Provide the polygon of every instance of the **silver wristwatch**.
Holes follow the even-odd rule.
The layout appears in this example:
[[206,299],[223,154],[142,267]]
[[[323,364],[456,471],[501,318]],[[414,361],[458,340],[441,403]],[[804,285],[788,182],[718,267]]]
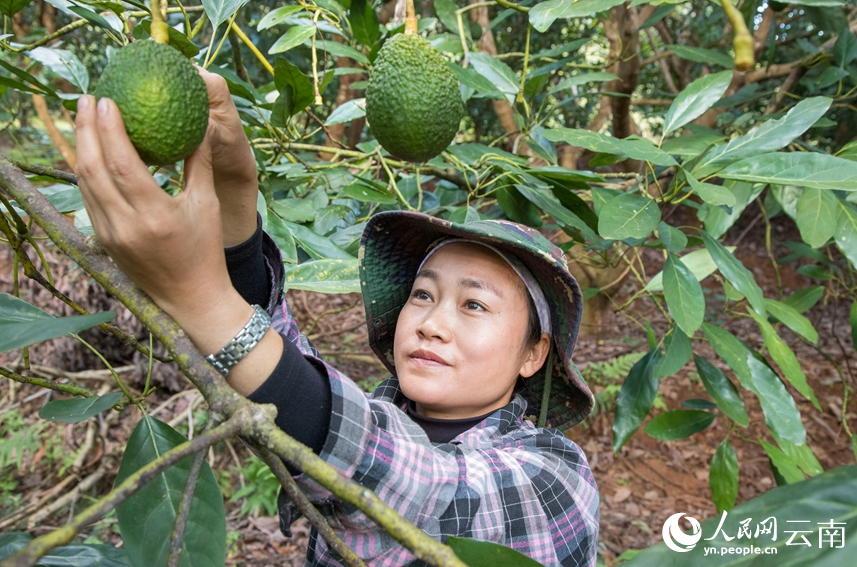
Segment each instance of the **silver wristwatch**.
[[253,305],[254,313],[250,320],[238,334],[224,347],[217,353],[206,356],[206,360],[216,368],[223,376],[227,376],[230,370],[252,350],[260,341],[267,331],[271,324],[271,318],[265,310],[259,305]]

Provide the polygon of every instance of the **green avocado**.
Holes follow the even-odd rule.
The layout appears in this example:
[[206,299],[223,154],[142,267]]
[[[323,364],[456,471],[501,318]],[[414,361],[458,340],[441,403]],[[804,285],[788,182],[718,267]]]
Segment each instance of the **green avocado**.
[[208,122],[209,100],[205,83],[191,62],[173,47],[146,40],[133,43],[123,48],[113,55],[100,78],[95,94],[96,98],[110,98],[116,103],[122,115],[127,133],[143,161],[151,165],[165,165],[174,163],[187,157],[197,148],[204,138]]
[[375,137],[382,147],[396,157],[413,162],[427,161],[448,147],[458,130],[463,113],[463,106],[457,79],[440,54],[428,41],[417,34],[398,34],[384,44],[375,60],[366,91],[366,116]]

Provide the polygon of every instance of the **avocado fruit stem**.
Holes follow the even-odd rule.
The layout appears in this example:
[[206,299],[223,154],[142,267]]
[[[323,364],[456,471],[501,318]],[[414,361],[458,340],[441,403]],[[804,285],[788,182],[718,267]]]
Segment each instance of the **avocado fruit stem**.
[[415,9],[413,0],[406,0],[406,8],[405,29],[404,33],[409,35],[418,33],[418,24],[415,13]]
[[155,42],[166,45],[169,44],[169,38],[168,27],[164,20],[163,14],[161,11],[160,0],[151,0],[150,6],[151,6],[152,23],[150,28],[152,37]]

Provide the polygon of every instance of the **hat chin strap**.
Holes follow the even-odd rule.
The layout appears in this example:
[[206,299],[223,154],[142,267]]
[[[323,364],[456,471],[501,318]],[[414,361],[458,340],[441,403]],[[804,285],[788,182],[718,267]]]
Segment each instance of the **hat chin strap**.
[[[418,268],[418,274],[430,257],[441,248],[446,245],[458,242],[476,244],[490,249],[502,258],[513,269],[523,282],[536,308],[542,333],[552,334],[550,311],[548,304],[542,289],[531,272],[521,261],[514,257],[506,254],[494,246],[478,241],[461,238],[447,238],[434,245],[425,257]],[[549,354],[548,363],[552,365],[552,361]],[[548,378],[550,374],[550,365],[548,371]]]

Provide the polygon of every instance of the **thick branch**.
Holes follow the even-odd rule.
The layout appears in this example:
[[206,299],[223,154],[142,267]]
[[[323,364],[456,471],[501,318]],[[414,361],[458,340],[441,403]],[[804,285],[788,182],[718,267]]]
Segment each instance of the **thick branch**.
[[[309,476],[341,499],[354,504],[418,557],[438,567],[466,567],[448,547],[434,540],[383,502],[370,490],[344,476],[305,446],[287,435],[274,424],[274,413],[239,396],[204,359],[176,323],[135,286],[109,259],[100,247],[74,229],[21,172],[4,159],[0,158],[0,184],[39,225],[58,247],[126,306],[166,347],[173,356],[179,368],[203,394],[215,416],[232,416],[228,422],[214,431],[222,431],[227,424],[234,425],[239,415],[252,415],[249,425],[243,420],[227,435],[212,441],[217,442],[238,432],[270,448],[278,456],[304,471]],[[106,498],[92,506],[66,526],[32,542],[16,556],[0,563],[0,567],[16,567],[33,564],[53,547],[67,543],[88,523],[101,517],[129,495],[120,493],[133,485],[133,478],[142,485],[141,474],[153,475],[151,463],[118,487]],[[182,445],[165,455],[174,455],[183,447],[183,452],[173,462],[206,447],[207,434]]]
[[210,432],[203,434],[168,451],[159,458],[147,464],[130,476],[103,498],[76,516],[66,525],[50,533],[33,540],[17,553],[0,563],[0,567],[30,567],[53,548],[70,543],[85,527],[98,520],[115,508],[151,480],[174,464],[188,456],[204,450],[249,428],[254,421],[264,418],[263,411],[260,407],[254,408],[248,406],[245,411],[238,412],[227,421]]
[[288,436],[280,428],[260,427],[256,425],[250,437],[259,444],[267,447],[278,456],[300,470],[339,498],[354,505],[369,517],[380,525],[394,538],[410,550],[417,558],[439,567],[468,567],[454,553],[451,549],[437,542],[420,529],[409,522],[379,499],[372,491],[352,481],[314,454],[312,450]]

